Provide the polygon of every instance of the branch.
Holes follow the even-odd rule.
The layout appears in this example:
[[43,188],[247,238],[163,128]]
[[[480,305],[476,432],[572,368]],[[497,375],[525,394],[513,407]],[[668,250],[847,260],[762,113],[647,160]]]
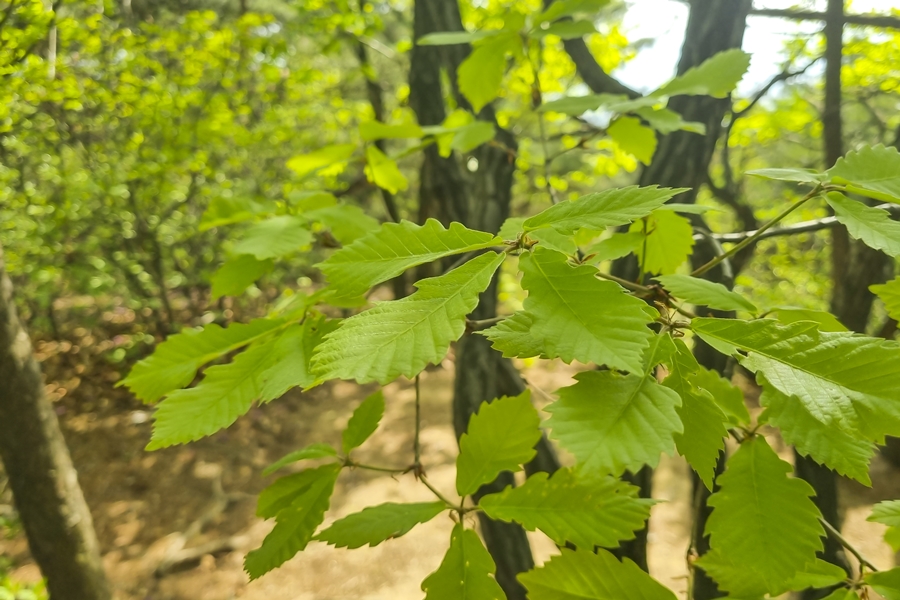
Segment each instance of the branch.
[[[750,15],[768,17],[774,17],[805,21],[809,20],[826,21],[827,17],[826,13],[821,12],[778,9],[751,9]],[[900,29],[900,18],[891,16],[871,15],[845,14],[843,17],[843,23],[893,29]]]

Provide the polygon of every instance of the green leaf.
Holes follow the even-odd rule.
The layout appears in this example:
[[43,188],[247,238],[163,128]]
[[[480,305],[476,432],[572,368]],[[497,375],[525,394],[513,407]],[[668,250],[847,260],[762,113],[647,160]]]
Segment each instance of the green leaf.
[[485,121],[475,121],[457,129],[452,138],[450,144],[450,148],[459,152],[467,153],[484,144],[492,140],[495,135],[495,128],[492,122]]
[[316,380],[310,369],[310,362],[315,348],[329,332],[336,330],[339,320],[328,320],[322,316],[307,315],[302,325],[289,327],[272,342],[273,356],[278,357],[277,361],[262,373],[258,379],[260,387],[259,396],[260,402],[266,402],[279,398],[290,389],[295,387],[310,388],[315,384]]
[[341,464],[328,464],[312,471],[309,484],[293,496],[289,496],[289,504],[275,513],[276,525],[264,540],[261,547],[247,554],[244,561],[245,570],[253,580],[278,567],[304,549],[312,538],[316,529],[323,521],[325,512],[328,508],[336,479],[341,469]]
[[656,134],[653,129],[644,126],[638,118],[625,116],[620,116],[607,128],[607,133],[623,151],[632,155],[645,165],[649,165],[656,150],[657,144]]
[[750,62],[750,55],[739,49],[730,49],[717,54],[669,82],[652,94],[653,96],[706,95],[718,98],[725,98],[733,91],[748,69]]
[[198,229],[202,232],[210,229],[253,219],[267,212],[267,207],[246,197],[229,197],[217,196],[212,199],[204,212]]
[[306,224],[305,220],[299,217],[291,216],[276,216],[255,224],[247,230],[233,248],[234,253],[240,255],[244,254],[251,255],[260,260],[285,256],[298,251],[302,248],[311,244],[313,237]]
[[848,578],[848,574],[840,567],[817,558],[814,562],[806,566],[802,571],[798,572],[789,585],[789,589],[793,591],[798,591],[813,588],[827,588],[842,583]]
[[345,162],[350,158],[357,148],[356,144],[339,144],[325,147],[311,153],[294,157],[287,162],[286,166],[293,171],[300,177],[304,177],[321,169]]
[[437,364],[445,357],[451,343],[464,334],[466,316],[478,305],[478,295],[487,288],[494,273],[503,261],[506,255],[488,252],[443,275],[418,281],[417,292],[404,299],[378,303],[375,307],[344,320],[338,330],[328,335],[313,357],[313,371],[323,379],[355,379],[361,383],[375,381],[385,384],[402,375],[411,378],[421,372],[429,363]]
[[344,453],[348,454],[363,443],[374,433],[383,416],[385,407],[383,392],[379,390],[369,396],[356,408],[349,421],[347,427],[342,434],[342,445]]
[[559,37],[564,40],[580,38],[597,32],[593,22],[589,20],[577,20],[573,21],[559,21],[547,27],[538,27],[532,30],[530,36],[537,39],[541,39],[550,35],[554,35]]
[[655,379],[642,373],[622,375],[612,371],[588,371],[576,374],[577,384],[558,390],[559,399],[544,409],[552,415],[547,424],[552,430],[551,436],[575,456],[580,467],[591,472],[617,475],[628,469],[635,472],[645,465],[657,466],[661,453],[674,454],[674,435],[684,430],[676,411],[682,402],[677,393],[657,383]]
[[826,178],[823,174],[814,170],[806,169],[782,168],[768,168],[746,171],[744,174],[771,180],[803,183],[818,184],[824,182]]
[[211,279],[212,286],[211,299],[215,300],[223,296],[239,296],[251,285],[264,275],[272,270],[274,263],[271,259],[259,260],[248,254],[242,254],[229,259],[218,269]]
[[[279,365],[290,349],[277,341],[263,340],[252,345],[228,364],[211,366],[205,371],[203,380],[193,388],[175,390],[162,401],[154,414],[154,424],[152,438],[146,449],[152,450],[200,439],[231,425],[251,408],[254,401],[261,400],[267,371]],[[292,337],[294,332],[303,330],[296,324],[281,334]]]
[[678,451],[697,473],[708,489],[712,490],[715,470],[719,455],[725,448],[725,439],[728,433],[725,423],[726,417],[709,391],[696,386],[693,381],[693,376],[700,371],[700,367],[693,355],[681,339],[673,340],[676,351],[669,364],[669,374],[663,382],[664,386],[676,392],[683,401],[676,411],[683,425],[683,432],[675,435],[674,440]]
[[705,340],[720,340],[744,350],[749,355],[739,358],[742,365],[752,371],[762,373],[770,386],[783,394],[796,397],[814,418],[826,426],[859,433],[858,439],[882,443],[884,435],[900,435],[900,345],[883,340],[845,333],[818,332],[813,323],[799,322],[785,326],[773,320],[742,321],[733,319],[693,319],[692,329]]
[[666,134],[678,131],[683,130],[703,135],[706,133],[706,127],[703,123],[697,122],[690,122],[684,121],[680,114],[667,108],[657,108],[648,106],[639,108],[633,112],[638,115],[645,121],[655,130],[662,134]]
[[890,317],[896,320],[900,319],[900,277],[898,277],[884,284],[870,285],[869,289],[881,299]]
[[615,260],[637,251],[643,241],[643,235],[639,232],[617,232],[593,245],[588,251],[588,255],[593,255],[589,262],[593,264],[610,260]]
[[684,214],[704,214],[708,212],[719,212],[721,209],[709,206],[696,204],[678,203],[670,203],[663,204],[658,210],[667,210]]
[[896,567],[887,571],[872,572],[865,575],[864,580],[872,589],[886,600],[900,600],[900,567]]
[[275,517],[279,512],[288,507],[297,499],[307,492],[311,487],[333,471],[341,469],[341,465],[337,463],[331,463],[317,468],[307,469],[300,472],[279,478],[261,492],[257,501],[256,515],[262,518],[269,519]]
[[273,473],[285,466],[304,460],[324,458],[337,458],[337,452],[331,445],[323,443],[314,443],[302,449],[289,453],[265,469],[262,474],[265,476]]
[[700,366],[698,371],[691,376],[692,383],[699,389],[709,392],[720,409],[725,414],[729,426],[739,427],[749,425],[751,420],[750,415],[745,403],[742,391],[716,372]]
[[823,600],[860,600],[860,598],[856,591],[854,590],[843,587],[837,589],[833,592],[824,598]]
[[367,508],[337,521],[313,538],[338,547],[353,549],[366,545],[375,546],[387,540],[402,537],[418,524],[427,522],[448,508],[444,503],[439,502],[401,504],[395,503],[387,503]]
[[378,221],[364,212],[361,208],[353,205],[341,204],[308,211],[301,216],[311,221],[319,223],[330,231],[334,238],[343,245],[350,244],[370,233],[377,229],[381,225]]
[[833,183],[844,185],[847,191],[883,201],[900,203],[900,152],[895,148],[878,145],[871,147],[864,147],[848,153],[845,157],[839,158],[837,163],[825,173]]
[[459,440],[460,452],[457,458],[457,472],[456,485],[458,493],[462,496],[474,494],[483,484],[490,483],[503,471],[520,471],[521,465],[530,461],[536,453],[534,448],[541,437],[539,417],[531,402],[530,394],[528,390],[519,395],[482,403],[478,413],[470,418],[466,433]]
[[503,30],[487,30],[485,31],[470,32],[464,31],[431,33],[420,38],[416,41],[416,45],[425,46],[436,46],[462,44],[467,44],[500,34]]
[[479,502],[479,506],[489,518],[521,523],[528,531],[541,530],[560,546],[569,542],[585,550],[596,546],[615,547],[619,541],[632,539],[635,532],[643,527],[654,501],[637,498],[637,488],[610,477],[594,478],[579,477],[573,470],[564,468],[555,472],[550,479],[546,473],[537,473],[528,478],[520,488],[510,486],[501,492],[485,496]]
[[774,596],[786,591],[797,574],[816,559],[816,552],[822,549],[821,538],[825,531],[819,522],[820,512],[810,498],[814,493],[812,487],[802,479],[788,477],[793,467],[780,459],[763,438],[755,436],[743,442],[736,453],[729,458],[726,472],[717,479],[721,489],[710,497],[709,504],[714,509],[705,527],[710,538],[711,551],[696,562],[716,580],[720,587],[736,597],[755,597],[767,593]]
[[574,360],[637,372],[641,371],[641,358],[653,334],[646,325],[652,320],[651,309],[642,301],[628,294],[616,283],[599,280],[596,276],[597,270],[589,265],[571,266],[562,253],[537,247],[533,251],[520,257],[520,267],[523,272],[522,287],[530,293],[524,302],[524,309],[534,317],[531,334],[540,341],[547,357],[560,357],[566,364]]
[[360,295],[376,284],[389,280],[401,274],[409,268],[449,256],[482,249],[501,244],[502,240],[488,233],[468,229],[454,221],[447,230],[436,219],[429,219],[421,226],[405,220],[398,224],[386,223],[377,230],[336,252],[324,262],[316,265],[326,276],[331,285],[347,296]]
[[636,219],[647,216],[650,212],[664,204],[668,199],[687,190],[683,188],[662,188],[655,186],[645,187],[631,186],[588,195],[572,201],[556,204],[525,221],[526,231],[550,227],[565,235],[572,235],[582,228],[600,230],[630,223]]
[[892,220],[888,211],[867,206],[861,202],[850,199],[838,193],[827,193],[826,202],[834,209],[837,220],[845,226],[851,236],[861,241],[870,247],[884,252],[893,257],[900,255],[900,223]]
[[583,96],[571,96],[544,103],[538,108],[538,112],[557,112],[573,116],[578,116],[585,112],[601,109],[614,113],[624,113],[636,111],[642,108],[653,107],[661,104],[660,98],[644,97],[632,99],[625,95],[605,94],[591,94]]
[[673,274],[655,277],[666,290],[675,296],[691,304],[724,311],[741,310],[755,314],[759,311],[754,304],[740,295],[721,284],[707,280],[684,275]]
[[474,531],[465,529],[460,522],[454,526],[451,536],[450,547],[438,569],[423,581],[422,590],[426,592],[425,600],[505,600],[505,594],[492,576],[496,569],[495,563],[477,535]]
[[408,188],[408,183],[406,178],[400,171],[395,161],[387,156],[375,146],[370,144],[366,148],[366,163],[365,173],[368,180],[383,189],[393,194],[397,193]]
[[766,419],[769,424],[778,427],[785,442],[794,446],[800,455],[809,456],[818,463],[867,485],[871,485],[868,469],[870,461],[876,450],[873,443],[857,437],[856,431],[848,431],[821,421],[815,417],[805,405],[795,398],[786,396],[766,381],[764,375],[760,374],[757,378],[766,383],[759,403],[767,409],[761,419]]
[[406,123],[389,125],[376,120],[361,123],[359,127],[360,135],[364,141],[368,142],[384,139],[420,138],[425,135],[417,123]]
[[525,311],[519,311],[501,321],[492,327],[483,331],[477,332],[490,340],[493,348],[501,352],[504,357],[510,358],[514,357],[527,358],[544,355],[541,340],[532,335],[531,330],[533,322],[533,317]]
[[506,52],[514,51],[519,43],[518,32],[505,32],[482,41],[459,66],[457,73],[459,90],[472,106],[474,113],[478,114],[482,108],[496,98],[499,94],[506,66]]
[[888,500],[876,504],[872,509],[872,513],[868,519],[868,521],[881,523],[888,526],[884,539],[892,548],[896,552],[900,551],[900,500]]
[[591,15],[596,14],[600,9],[609,4],[609,0],[556,0],[534,19],[536,24],[540,24],[571,16],[580,13],[585,13]]
[[826,311],[788,307],[776,307],[770,310],[768,314],[774,317],[780,322],[784,324],[789,324],[801,321],[808,321],[816,323],[817,329],[824,332],[846,332],[849,330],[833,315]]
[[529,600],[621,600],[625,599],[656,600],[675,600],[676,596],[626,557],[622,563],[606,550],[592,552],[589,548],[573,551],[562,547],[560,555],[555,556],[541,567],[518,575],[518,580],[527,588]]
[[136,397],[146,402],[154,402],[171,392],[190,383],[202,365],[244,346],[284,325],[284,321],[268,319],[256,319],[247,324],[233,324],[225,330],[217,324],[211,324],[201,329],[186,329],[158,345],[153,354],[135,364],[128,376],[118,385],[126,385]]
[[636,254],[646,273],[665,274],[674,273],[687,259],[690,254],[694,244],[693,235],[693,229],[689,220],[672,211],[664,210],[656,210],[640,222],[634,222],[628,231],[646,232],[645,242],[639,246]]

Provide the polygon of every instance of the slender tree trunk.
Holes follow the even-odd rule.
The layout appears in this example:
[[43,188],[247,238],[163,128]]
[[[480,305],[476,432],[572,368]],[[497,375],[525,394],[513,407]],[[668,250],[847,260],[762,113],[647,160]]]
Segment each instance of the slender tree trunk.
[[[652,164],[642,171],[639,182],[643,186],[655,184],[670,187],[686,187],[692,190],[676,198],[678,202],[695,202],[700,187],[705,183],[715,147],[721,134],[723,117],[730,107],[730,100],[699,96],[677,96],[670,101],[668,107],[682,115],[685,120],[703,122],[707,128],[706,136],[680,131],[660,137],[657,151]],[[690,5],[690,13],[678,68],[679,75],[723,50],[741,47],[746,24],[746,18],[751,6],[750,0],[694,0]],[[696,515],[699,521],[694,528],[693,548],[700,554],[708,548],[708,539],[702,533],[709,510],[705,502],[709,495],[701,483],[695,481]],[[699,340],[695,340],[695,353],[702,366],[724,372],[727,359]],[[620,555],[627,556],[646,569],[647,561],[646,534],[645,529],[637,538],[620,546]],[[698,600],[719,597],[719,593],[713,581],[701,570],[696,569],[693,580],[693,597]],[[708,279],[733,287],[733,276],[727,262],[703,276]],[[698,267],[716,255],[716,249],[708,243],[699,242],[692,258]],[[614,266],[615,275],[634,280],[638,277],[636,261],[618,261]],[[649,495],[652,471],[646,468],[629,479]],[[701,216],[692,215],[695,227],[707,228]],[[716,316],[730,316],[717,311]]]
[[32,553],[47,581],[50,597],[54,600],[109,600],[111,596],[103,569],[90,513],[86,504],[52,406],[46,397],[38,364],[33,357],[29,338],[18,319],[12,297],[12,285],[5,273],[2,249],[0,249],[0,453]]

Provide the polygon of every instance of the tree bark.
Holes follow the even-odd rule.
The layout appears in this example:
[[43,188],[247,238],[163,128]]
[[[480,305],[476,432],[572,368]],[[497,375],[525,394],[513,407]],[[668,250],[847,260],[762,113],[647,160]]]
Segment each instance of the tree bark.
[[48,591],[52,600],[109,600],[111,595],[103,568],[91,516],[78,483],[77,476],[51,404],[46,397],[39,367],[33,356],[30,341],[17,316],[12,296],[12,285],[5,273],[2,249],[0,249],[0,453],[32,554],[47,580]]

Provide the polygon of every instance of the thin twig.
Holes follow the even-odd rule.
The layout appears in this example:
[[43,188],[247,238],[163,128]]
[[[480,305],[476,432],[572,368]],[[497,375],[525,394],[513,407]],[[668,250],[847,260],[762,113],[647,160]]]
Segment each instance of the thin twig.
[[771,228],[808,201],[819,194],[823,189],[822,185],[818,185],[801,199],[793,203],[775,217],[763,225],[751,236],[734,246],[726,252],[713,258],[705,264],[693,271],[691,275],[696,277],[705,273],[711,269],[752,244],[766,231]]
[[421,419],[420,383],[420,375],[416,375],[415,380],[415,421],[414,450],[414,464],[418,470],[421,464],[420,455],[420,441]]
[[348,467],[394,474],[403,474],[410,471],[409,467],[402,468],[384,467],[353,462],[348,460],[345,464]]
[[457,509],[457,505],[451,501],[446,497],[430,483],[427,479],[424,474],[420,474],[419,479],[437,498],[445,503],[449,507],[455,510]]
[[643,294],[650,294],[653,290],[649,287],[620,278],[611,274],[606,273],[599,271],[595,274],[601,278],[613,281],[632,291],[639,292]]
[[822,517],[818,517],[820,522],[829,534],[854,556],[858,561],[862,567],[865,567],[876,573],[879,569],[876,567],[868,560],[847,540],[843,536],[838,530]]
[[478,331],[493,326],[508,317],[506,316],[497,316],[492,318],[479,320],[466,320],[466,327],[468,331]]

